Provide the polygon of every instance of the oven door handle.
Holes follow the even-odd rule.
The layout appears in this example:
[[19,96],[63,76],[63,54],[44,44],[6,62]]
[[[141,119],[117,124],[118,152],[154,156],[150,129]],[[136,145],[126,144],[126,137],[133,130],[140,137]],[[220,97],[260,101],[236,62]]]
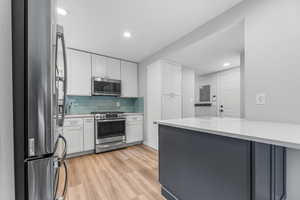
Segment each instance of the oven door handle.
[[109,122],[113,122],[126,121],[126,119],[117,119],[113,120],[98,120],[96,121],[100,123]]

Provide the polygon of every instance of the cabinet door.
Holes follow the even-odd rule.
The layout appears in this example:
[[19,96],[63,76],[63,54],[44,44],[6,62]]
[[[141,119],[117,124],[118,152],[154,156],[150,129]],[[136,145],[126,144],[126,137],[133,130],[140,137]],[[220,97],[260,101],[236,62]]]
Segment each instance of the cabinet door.
[[[172,194],[178,199],[193,200],[250,200],[251,198],[251,149],[251,142],[199,132],[159,125],[159,170],[160,174],[159,179],[160,183],[171,192],[177,192]],[[252,198],[256,200],[270,200],[266,198]]]
[[106,70],[107,76],[110,80],[111,79],[121,80],[121,65],[120,60],[110,58],[106,58]]
[[147,67],[147,101],[148,103],[146,104],[148,113],[146,111],[147,117],[147,121],[146,119],[147,125],[147,133],[145,136],[144,140],[145,144],[155,149],[158,149],[158,126],[154,122],[158,120],[161,120],[161,111],[162,107],[161,100],[161,78],[162,80],[161,72],[161,68],[158,64],[154,64]]
[[127,125],[126,128],[126,142],[128,143],[139,142],[143,140],[143,125],[141,124],[134,124],[132,125]]
[[69,95],[73,95],[90,96],[91,94],[91,58],[90,54],[84,53],[77,51],[72,50],[68,50],[68,58],[67,56],[68,61],[67,78],[67,88],[68,86],[67,94]]
[[182,69],[180,65],[178,65],[166,62],[162,62],[162,94],[172,94],[181,95],[181,91],[182,85],[181,87],[182,77]]
[[122,90],[122,96],[125,97],[137,97],[138,95],[138,67],[136,63],[134,63],[122,61],[121,64],[121,72]]
[[183,69],[182,72],[182,117],[194,117],[195,115],[195,99],[194,101],[195,95],[195,89],[194,91],[195,85],[195,71],[190,69]]
[[102,56],[94,55],[92,55],[92,76],[95,77],[107,78],[106,65],[106,57]]
[[78,126],[76,127],[64,127],[64,132],[63,134],[67,141],[67,153],[69,154],[81,152],[83,151],[83,127],[78,127]]
[[88,118],[90,119],[84,119],[84,151],[86,151],[93,150],[94,148],[95,141],[94,140],[94,119],[92,118]]
[[173,95],[175,96],[169,95],[163,95],[162,98],[162,119],[165,120],[170,119],[174,119],[181,118],[182,116],[182,98],[181,96]]

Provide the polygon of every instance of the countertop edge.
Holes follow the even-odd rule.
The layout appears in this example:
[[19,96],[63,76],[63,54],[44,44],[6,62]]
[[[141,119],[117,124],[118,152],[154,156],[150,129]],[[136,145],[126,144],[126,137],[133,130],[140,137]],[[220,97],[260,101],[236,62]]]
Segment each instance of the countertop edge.
[[177,128],[185,129],[195,131],[207,133],[216,135],[228,137],[237,139],[241,139],[249,141],[251,141],[268,144],[280,146],[284,147],[289,148],[300,150],[300,144],[281,141],[263,138],[260,138],[252,136],[248,136],[234,133],[221,131],[215,130],[211,130],[198,127],[194,127],[190,126],[182,125],[174,123],[170,123],[166,122],[158,121],[158,124],[161,125],[169,126]]

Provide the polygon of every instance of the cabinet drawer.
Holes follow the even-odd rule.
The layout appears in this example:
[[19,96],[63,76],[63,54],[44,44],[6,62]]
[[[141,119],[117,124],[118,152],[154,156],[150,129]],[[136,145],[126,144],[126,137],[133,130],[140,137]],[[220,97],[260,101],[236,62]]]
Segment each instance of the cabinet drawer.
[[75,118],[77,119],[66,119],[64,123],[64,127],[69,127],[72,126],[70,127],[75,126],[83,126],[83,120],[81,119]]
[[83,151],[83,127],[77,126],[73,127],[64,127],[64,129],[63,134],[67,141],[67,153],[69,154],[81,152]]
[[131,143],[138,142],[143,140],[143,125],[141,124],[136,124],[134,125],[126,125],[126,141],[127,143]]
[[126,116],[126,120],[127,122],[136,121],[143,121],[143,116],[141,115],[132,115],[130,116]]

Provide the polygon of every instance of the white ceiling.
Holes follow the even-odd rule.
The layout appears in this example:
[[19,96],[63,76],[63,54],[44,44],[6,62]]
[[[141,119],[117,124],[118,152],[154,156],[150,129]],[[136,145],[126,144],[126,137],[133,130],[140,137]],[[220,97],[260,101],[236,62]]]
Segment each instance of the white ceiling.
[[[65,17],[59,16],[57,21],[65,26],[67,45],[71,47],[95,52],[116,57],[132,60],[138,62],[153,54],[160,49],[173,42],[191,31],[201,25],[242,1],[243,0],[146,0],[58,0],[58,6],[67,10],[69,14]],[[122,33],[126,30],[132,31],[133,38],[127,40],[122,37]]]
[[[240,54],[244,48],[244,23],[240,23],[232,26],[227,29],[214,34],[196,43],[178,51],[168,55],[165,59],[171,60],[191,68],[196,69],[199,74],[205,74],[214,72],[238,66],[240,66]],[[227,62],[231,63],[231,65],[227,67],[222,66]]]

